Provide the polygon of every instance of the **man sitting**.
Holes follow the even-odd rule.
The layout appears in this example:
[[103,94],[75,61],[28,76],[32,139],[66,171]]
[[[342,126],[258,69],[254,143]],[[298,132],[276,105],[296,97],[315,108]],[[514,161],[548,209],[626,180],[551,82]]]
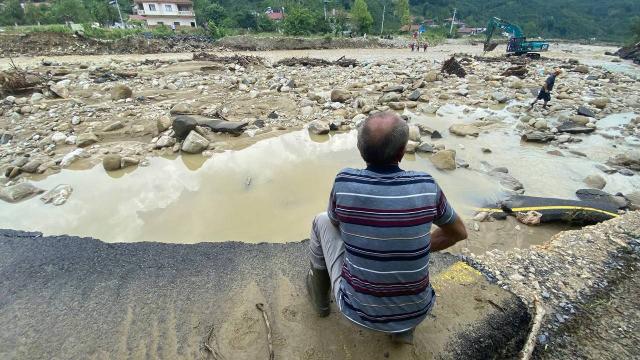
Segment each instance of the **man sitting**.
[[[358,148],[367,165],[366,169],[344,169],[336,177],[331,193],[327,212],[317,215],[313,221],[310,245],[311,268],[307,276],[307,288],[316,312],[321,316],[328,316],[331,289],[340,312],[354,323],[370,329],[389,333],[395,342],[412,343],[414,328],[423,321],[435,303],[435,293],[429,282],[429,252],[446,249],[467,237],[465,226],[449,204],[442,190],[428,173],[413,171],[404,171],[398,166],[403,157],[409,134],[407,122],[392,113],[379,113],[369,117],[359,129]],[[437,229],[431,233],[432,224],[438,225]]]

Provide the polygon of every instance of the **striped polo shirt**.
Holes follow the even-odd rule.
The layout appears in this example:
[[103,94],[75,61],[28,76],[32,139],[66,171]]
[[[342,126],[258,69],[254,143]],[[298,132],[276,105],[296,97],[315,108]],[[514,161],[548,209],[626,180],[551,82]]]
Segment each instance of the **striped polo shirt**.
[[338,222],[345,248],[345,254],[341,278],[336,291],[336,301],[341,312],[351,321],[368,328],[385,332],[400,332],[416,327],[426,316],[435,302],[435,293],[429,282],[430,229],[432,224],[440,225],[453,223],[457,217],[442,191],[430,175],[424,172],[406,171],[394,166],[370,166],[363,170],[348,168],[343,170],[336,176],[330,198],[328,215],[334,222]]

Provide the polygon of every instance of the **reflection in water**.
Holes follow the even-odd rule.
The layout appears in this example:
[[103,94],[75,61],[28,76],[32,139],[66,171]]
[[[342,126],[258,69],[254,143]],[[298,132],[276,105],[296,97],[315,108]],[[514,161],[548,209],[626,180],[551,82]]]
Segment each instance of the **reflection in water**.
[[[276,242],[295,241],[307,238],[311,219],[317,212],[324,211],[334,176],[343,167],[360,167],[364,165],[357,152],[355,132],[311,137],[305,130],[267,139],[241,150],[218,153],[209,159],[199,155],[191,155],[150,158],[150,166],[134,167],[107,174],[100,165],[84,171],[66,170],[36,182],[39,187],[49,189],[61,183],[70,184],[75,190],[66,205],[58,207],[43,204],[36,198],[12,205],[0,204],[0,227],[42,231],[47,234],[67,234],[93,236],[109,242],[128,241],[153,241],[186,243],[233,240],[255,242]],[[457,151],[457,157],[466,160],[472,167],[448,172],[435,171],[426,154],[408,155],[401,164],[402,168],[427,171],[437,179],[458,212],[467,218],[471,217],[475,207],[500,200],[506,195],[498,182],[481,171],[483,162],[495,166],[507,166],[511,174],[524,183],[528,195],[572,198],[586,175],[598,172],[594,166],[613,151],[622,151],[620,147],[613,149],[608,141],[597,135],[587,136],[573,148],[588,154],[587,158],[567,154],[563,157],[546,154],[550,147],[521,145],[519,137],[513,129],[515,121],[505,110],[501,113],[508,117],[498,130],[482,133],[477,139],[449,136],[446,131],[452,122],[467,121],[486,115],[489,110],[481,109],[464,114],[461,107],[445,107],[438,116],[421,117],[416,120],[444,133],[445,139],[436,140]],[[562,227],[542,227],[530,228],[510,222],[480,223],[480,232],[474,232],[464,246],[476,251],[493,247],[506,248],[542,242]],[[606,192],[627,192],[640,184],[638,177],[602,174],[607,180]],[[483,153],[481,147],[491,147],[492,153]]]

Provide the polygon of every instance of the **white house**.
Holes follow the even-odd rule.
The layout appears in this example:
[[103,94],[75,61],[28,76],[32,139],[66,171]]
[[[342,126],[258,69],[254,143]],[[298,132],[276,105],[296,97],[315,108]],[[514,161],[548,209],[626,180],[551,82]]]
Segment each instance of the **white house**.
[[142,20],[149,26],[165,25],[171,27],[172,25],[176,28],[183,27],[197,27],[192,1],[190,0],[134,0],[137,17],[136,15],[131,17]]

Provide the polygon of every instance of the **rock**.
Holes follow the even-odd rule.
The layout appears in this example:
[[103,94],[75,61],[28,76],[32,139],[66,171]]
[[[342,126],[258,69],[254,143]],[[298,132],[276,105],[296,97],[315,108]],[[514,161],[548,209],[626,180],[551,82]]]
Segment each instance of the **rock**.
[[156,124],[158,131],[158,132],[162,132],[170,128],[172,124],[172,121],[170,117],[166,115],[164,115],[157,119]]
[[7,143],[12,139],[13,139],[13,135],[8,133],[5,133],[0,136],[0,145],[3,145]]
[[421,134],[420,130],[418,126],[414,124],[409,124],[409,140],[413,141],[420,142],[421,138]]
[[632,210],[640,210],[640,191],[636,191],[625,195],[625,197],[629,202],[629,208]]
[[35,159],[28,161],[24,166],[21,167],[21,171],[26,173],[30,173],[32,174],[37,172],[39,167],[43,163],[39,160]]
[[77,136],[75,135],[70,135],[72,136],[68,136],[65,140],[65,144],[71,145],[75,145],[77,140]]
[[438,71],[431,71],[426,74],[425,75],[424,80],[427,82],[434,82],[439,80],[443,77],[442,76]]
[[39,188],[28,182],[22,182],[17,184],[9,186],[0,187],[0,199],[10,203],[15,203],[26,199],[34,196],[45,191]]
[[415,89],[407,98],[411,101],[416,101],[420,98],[422,94],[420,90],[419,89]]
[[474,221],[481,222],[485,221],[489,216],[489,213],[484,211],[480,211],[482,212],[478,212],[473,218]]
[[609,101],[609,99],[605,98],[594,98],[596,99],[592,99],[589,103],[599,109],[603,109],[608,105]]
[[342,89],[333,89],[331,93],[330,98],[332,102],[337,102],[344,103],[348,101],[351,97],[351,93],[349,91]]
[[482,147],[481,150],[484,153],[492,153],[492,150],[491,149],[486,147]]
[[228,133],[236,136],[241,135],[246,127],[250,123],[247,121],[229,121],[217,119],[213,119],[200,116],[193,116],[193,118],[197,123],[197,125],[207,127],[215,132]]
[[121,167],[124,168],[132,166],[139,165],[140,161],[139,159],[131,157],[123,157],[121,161]]
[[36,92],[35,91],[32,95],[30,100],[32,104],[38,103],[38,102],[42,101],[44,97],[42,93]]
[[170,109],[170,114],[174,115],[187,114],[192,114],[193,110],[191,104],[185,102],[181,102],[173,106],[171,110]]
[[435,130],[435,132],[434,130],[430,137],[435,140],[436,139],[441,139],[442,137],[442,136],[439,131]]
[[401,110],[405,109],[405,104],[402,102],[390,102],[387,104],[391,109],[396,110]]
[[451,133],[460,136],[472,136],[476,137],[480,134],[480,129],[474,125],[468,124],[454,124],[450,126],[449,131]]
[[95,143],[99,141],[96,135],[90,132],[87,133],[84,133],[77,136],[76,143],[77,147],[86,147]]
[[81,120],[79,116],[73,116],[71,122],[72,125],[79,125],[81,122]]
[[380,104],[384,104],[390,102],[397,102],[400,100],[401,96],[400,94],[393,92],[388,92],[390,93],[386,93],[380,97],[378,101]]
[[114,122],[113,122],[103,128],[103,131],[106,132],[118,130],[124,128],[124,124],[120,121],[116,121]]
[[[558,132],[562,132],[571,134],[590,133],[596,130],[594,129],[596,128],[581,125],[575,123],[571,121],[568,121],[563,123],[557,127]],[[575,115],[578,116],[580,115]]]
[[416,151],[416,149],[419,143],[418,142],[409,140],[405,148],[405,153],[415,153]]
[[117,170],[121,168],[121,162],[122,158],[120,155],[114,154],[107,154],[103,159],[103,166],[106,171],[113,171]]
[[596,164],[595,167],[607,174],[613,174],[617,172],[617,170],[612,168],[610,168],[606,166],[601,164]]
[[395,92],[402,93],[405,89],[403,85],[391,85],[386,87],[382,90],[384,93],[389,92]]
[[56,206],[62,205],[67,201],[71,194],[73,190],[71,186],[64,184],[60,184],[53,189],[47,192],[39,198],[46,204],[50,203]]
[[175,137],[180,140],[184,139],[191,131],[195,129],[196,125],[198,125],[196,120],[189,116],[176,116],[173,121],[172,126],[174,133]]
[[533,131],[523,134],[521,137],[522,140],[528,142],[536,142],[543,143],[548,142],[554,139],[554,135],[552,134],[547,133],[539,131]]
[[56,144],[60,144],[65,142],[67,138],[67,137],[64,133],[60,132],[56,132],[52,135],[51,140]]
[[183,143],[181,148],[183,152],[192,153],[200,153],[205,150],[206,150],[209,144],[209,141],[201,135],[195,131],[191,131],[186,138]]
[[327,121],[321,120],[314,120],[308,124],[308,129],[312,134],[321,135],[328,134],[330,131],[330,125]]
[[597,189],[603,189],[606,185],[606,181],[602,176],[598,175],[591,175],[586,177],[583,181],[585,184],[592,188]]
[[496,101],[500,103],[506,103],[508,100],[509,99],[507,95],[501,92],[495,92],[492,94],[492,98]]
[[5,169],[5,177],[12,179],[18,176],[19,176],[22,171],[19,166],[11,166]]
[[420,144],[416,149],[417,152],[424,153],[433,153],[434,149],[433,150],[433,145],[425,142],[421,143]]
[[578,125],[582,125],[582,126],[586,125],[590,122],[590,118],[586,116],[580,115],[573,115],[570,117],[570,121]]
[[534,128],[538,129],[539,130],[543,130],[548,129],[548,124],[546,120],[544,119],[538,119],[534,124]]
[[69,91],[66,85],[66,84],[61,81],[57,83],[50,86],[49,89],[56,95],[61,98],[68,98],[69,96]]
[[62,168],[66,168],[78,159],[83,156],[84,156],[85,152],[83,149],[79,148],[72,151],[63,156],[61,160],[60,165]]
[[625,167],[636,171],[640,171],[640,151],[634,152],[630,151],[628,152],[619,154],[612,157],[606,162],[611,165],[615,165]]
[[358,114],[352,118],[352,122],[357,126],[359,126],[365,119],[366,121],[367,115],[363,114]]
[[456,170],[456,163],[455,158],[456,154],[455,150],[441,150],[436,153],[430,157],[431,161],[437,169],[444,170]]
[[170,147],[174,145],[176,143],[176,139],[173,137],[166,135],[162,135],[157,141],[154,146],[154,147],[158,149],[166,147]]
[[499,180],[500,184],[505,188],[512,191],[517,192],[523,191],[524,187],[522,183],[511,175],[507,173],[499,171],[498,167],[495,169],[491,170],[488,174],[493,177]]
[[128,86],[121,84],[116,84],[111,90],[110,95],[111,93],[111,99],[114,100],[119,100],[123,99],[132,98],[132,91]]
[[579,106],[577,110],[577,114],[582,116],[594,118],[595,117],[595,113],[591,110],[585,106]]
[[576,72],[584,74],[588,74],[589,73],[589,69],[588,66],[584,65],[577,65],[573,70]]

